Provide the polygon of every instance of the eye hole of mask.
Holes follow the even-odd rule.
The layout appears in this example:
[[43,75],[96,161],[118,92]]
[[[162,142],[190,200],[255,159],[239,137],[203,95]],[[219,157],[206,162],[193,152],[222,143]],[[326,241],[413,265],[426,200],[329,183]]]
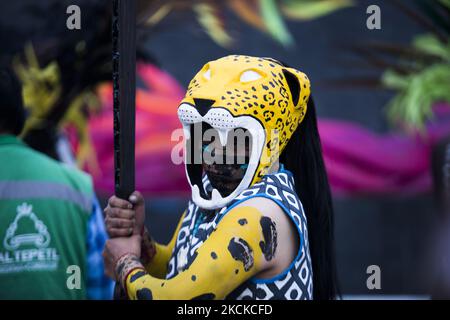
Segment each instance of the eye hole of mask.
[[211,71],[210,69],[206,69],[208,70],[204,72],[203,76],[206,80],[210,80],[211,76]]
[[254,81],[259,79],[263,76],[261,74],[253,70],[247,70],[243,72],[240,77],[240,82],[242,82],[242,83]]

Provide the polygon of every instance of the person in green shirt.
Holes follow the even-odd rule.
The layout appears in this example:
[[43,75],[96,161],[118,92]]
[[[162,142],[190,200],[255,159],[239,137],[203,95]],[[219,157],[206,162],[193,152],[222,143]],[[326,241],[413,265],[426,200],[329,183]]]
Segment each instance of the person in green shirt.
[[10,69],[0,69],[0,299],[112,299],[113,282],[105,276],[101,253],[107,237],[103,220],[103,215],[94,192],[91,177],[75,168],[68,166],[30,148],[17,137],[23,129],[26,116],[23,103],[20,83]]

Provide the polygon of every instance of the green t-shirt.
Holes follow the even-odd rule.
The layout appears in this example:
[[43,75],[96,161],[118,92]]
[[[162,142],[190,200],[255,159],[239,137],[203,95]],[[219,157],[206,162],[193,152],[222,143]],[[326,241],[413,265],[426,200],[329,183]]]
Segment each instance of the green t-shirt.
[[[0,299],[86,299],[86,246],[87,224],[92,208],[94,195],[91,178],[80,171],[60,163],[28,147],[14,136],[0,134]],[[70,276],[80,276],[80,288],[77,284],[77,279]]]

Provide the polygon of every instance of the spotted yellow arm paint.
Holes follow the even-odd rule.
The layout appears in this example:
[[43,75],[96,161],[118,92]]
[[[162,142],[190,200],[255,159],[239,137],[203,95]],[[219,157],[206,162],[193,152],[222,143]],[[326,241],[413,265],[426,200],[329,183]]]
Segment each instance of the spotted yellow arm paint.
[[166,245],[160,244],[155,242],[150,236],[146,229],[143,236],[142,247],[142,252],[140,261],[142,262],[146,270],[151,276],[162,279],[166,277],[167,271],[168,263],[171,257],[173,249],[174,249],[179,230],[180,230],[186,212],[184,212],[181,217],[179,221],[175,231],[170,242]]
[[223,299],[236,288],[250,278],[264,270],[264,255],[261,248],[264,238],[261,222],[263,217],[260,211],[253,207],[243,206],[231,210],[221,221],[215,230],[197,251],[197,257],[188,268],[169,280],[158,279],[148,274],[137,258],[133,257],[125,257],[118,262],[117,271],[122,284],[124,286],[130,299],[179,299],[183,300],[194,299]]

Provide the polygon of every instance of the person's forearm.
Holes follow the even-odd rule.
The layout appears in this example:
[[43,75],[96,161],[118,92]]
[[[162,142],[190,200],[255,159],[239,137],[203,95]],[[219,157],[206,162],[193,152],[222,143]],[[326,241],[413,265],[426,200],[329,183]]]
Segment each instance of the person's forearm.
[[145,229],[143,236],[141,250],[141,257],[140,259],[147,272],[154,277],[162,279],[165,278],[167,271],[167,267],[173,248],[171,248],[167,245],[163,245],[158,243],[152,239],[147,230]]
[[144,228],[143,235],[141,254],[141,260],[145,268],[149,274],[157,278],[164,279],[167,273],[168,263],[171,257],[173,249],[175,245],[181,225],[185,215],[185,213],[183,213],[173,234],[170,242],[166,245],[160,244],[153,240],[146,228]]
[[268,268],[270,264],[265,257],[263,251],[264,236],[260,224],[262,216],[257,209],[249,207],[234,209],[224,217],[217,228],[197,250],[197,255],[188,268],[182,271],[170,279],[159,279],[148,274],[138,258],[129,254],[120,258],[116,264],[116,275],[121,284],[125,288],[129,299],[223,299],[238,286],[258,273]]

